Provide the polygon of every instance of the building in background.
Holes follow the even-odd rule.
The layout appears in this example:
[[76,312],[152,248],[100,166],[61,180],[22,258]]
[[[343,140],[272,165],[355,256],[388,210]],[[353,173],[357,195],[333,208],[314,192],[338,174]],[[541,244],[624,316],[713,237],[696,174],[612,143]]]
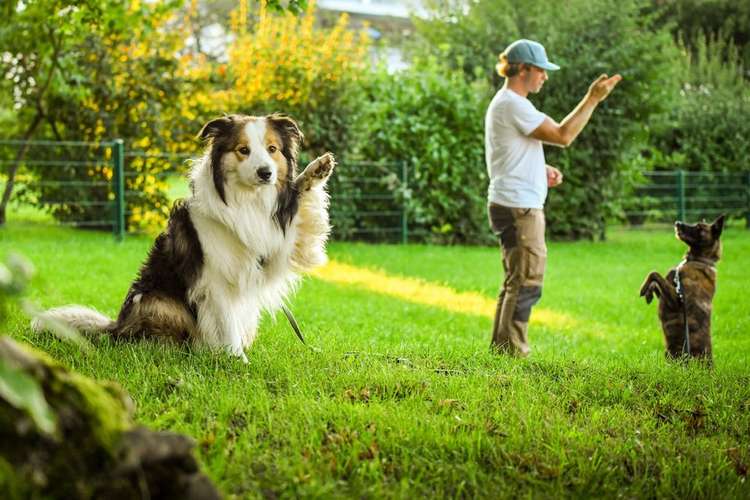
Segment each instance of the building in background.
[[424,12],[418,0],[318,0],[317,4],[319,20],[323,26],[331,26],[342,12],[350,15],[352,29],[360,29],[366,25],[371,38],[375,43],[373,58],[374,64],[384,60],[390,71],[396,71],[408,67],[408,63],[404,60],[402,46],[414,34],[414,28],[411,19],[413,15],[422,16]]
[[[418,0],[316,0],[316,21],[323,27],[329,28],[333,26],[340,15],[345,12],[349,17],[351,29],[358,30],[366,27],[375,47],[372,55],[373,65],[384,61],[390,71],[397,71],[409,65],[404,59],[402,47],[414,34],[414,27],[411,19],[412,15],[423,16],[424,12]],[[192,20],[191,26],[193,35],[188,39],[188,46],[192,50],[203,54],[216,61],[227,61],[226,48],[232,37],[227,25],[230,12],[236,8],[237,0],[199,0],[194,7],[197,11]]]

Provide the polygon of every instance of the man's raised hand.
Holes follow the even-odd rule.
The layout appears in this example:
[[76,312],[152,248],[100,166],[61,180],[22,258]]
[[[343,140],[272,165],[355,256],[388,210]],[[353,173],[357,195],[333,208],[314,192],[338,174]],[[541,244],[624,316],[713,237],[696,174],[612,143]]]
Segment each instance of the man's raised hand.
[[602,102],[622,79],[622,77],[619,73],[609,78],[607,74],[602,74],[592,83],[589,89],[589,95],[597,102]]

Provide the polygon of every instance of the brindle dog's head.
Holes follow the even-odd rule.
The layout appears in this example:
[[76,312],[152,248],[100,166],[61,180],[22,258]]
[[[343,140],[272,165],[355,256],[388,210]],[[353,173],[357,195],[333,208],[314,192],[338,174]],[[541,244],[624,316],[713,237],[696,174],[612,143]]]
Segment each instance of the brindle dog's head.
[[694,257],[718,261],[721,255],[721,249],[720,238],[724,225],[725,216],[721,215],[712,223],[701,222],[694,224],[689,224],[679,221],[675,222],[675,231],[677,238],[684,242],[689,246],[689,250],[688,254]]

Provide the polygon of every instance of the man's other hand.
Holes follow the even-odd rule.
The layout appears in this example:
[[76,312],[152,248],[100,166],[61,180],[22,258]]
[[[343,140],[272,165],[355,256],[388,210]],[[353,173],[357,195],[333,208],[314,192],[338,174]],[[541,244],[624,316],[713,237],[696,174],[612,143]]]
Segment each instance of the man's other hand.
[[546,164],[546,169],[547,181],[548,187],[554,187],[562,183],[563,179],[563,174],[556,168]]

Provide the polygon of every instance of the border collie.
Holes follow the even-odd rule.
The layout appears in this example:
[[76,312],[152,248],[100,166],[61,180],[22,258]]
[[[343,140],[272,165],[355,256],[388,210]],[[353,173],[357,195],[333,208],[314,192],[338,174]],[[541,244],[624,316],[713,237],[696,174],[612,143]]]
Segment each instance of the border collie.
[[35,331],[45,330],[45,324],[59,322],[83,332],[106,332],[119,339],[152,337],[192,341],[215,348],[223,348],[247,361],[244,351],[254,342],[261,313],[278,309],[299,280],[301,273],[326,262],[325,245],[330,231],[326,183],[335,166],[333,154],[327,153],[312,162],[297,176],[297,156],[303,135],[294,120],[281,113],[262,117],[232,115],[213,120],[205,125],[198,136],[208,143],[204,155],[194,163],[190,174],[192,195],[187,199],[176,202],[171,212],[166,230],[158,236],[137,278],[131,286],[115,322],[93,309],[73,305],[50,309],[31,323]]

